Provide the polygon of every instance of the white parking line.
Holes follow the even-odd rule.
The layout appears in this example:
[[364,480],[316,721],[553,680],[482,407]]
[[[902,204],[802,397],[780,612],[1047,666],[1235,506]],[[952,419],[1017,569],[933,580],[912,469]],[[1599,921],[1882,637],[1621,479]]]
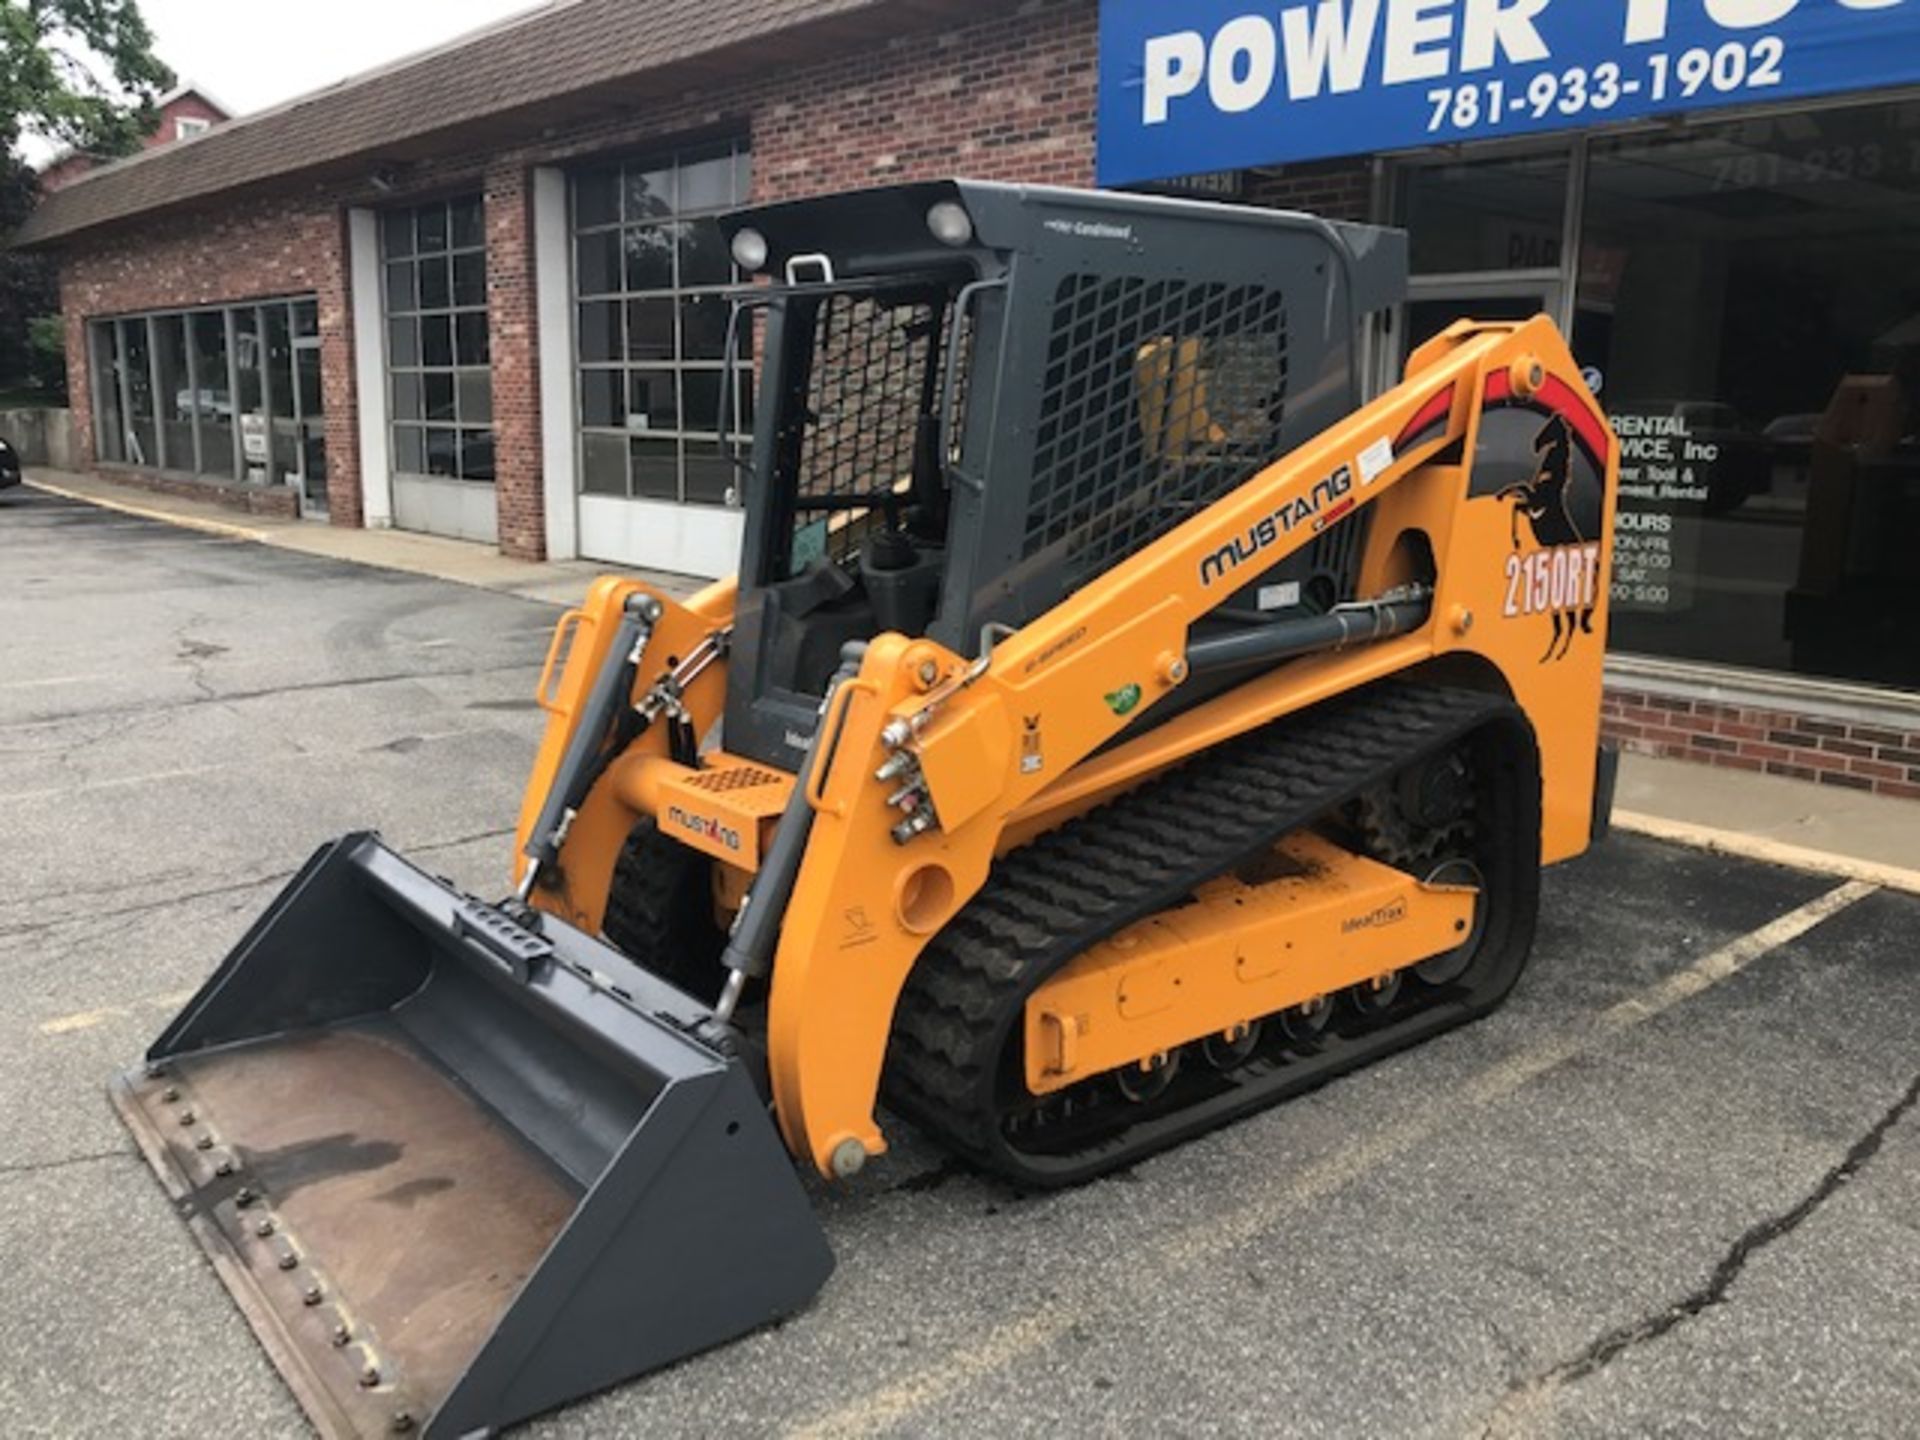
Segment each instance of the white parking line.
[[[1920,895],[1920,870],[1799,846],[1756,835],[1628,811],[1615,811],[1613,818],[1615,828],[1671,843],[1818,874],[1863,881],[1886,888]],[[1916,816],[1916,850],[1920,850],[1920,816]]]
[[[1716,950],[1602,1012],[1572,1032],[1551,1037],[1489,1068],[1453,1095],[1410,1120],[1360,1139],[1356,1144],[1304,1170],[1234,1210],[1176,1231],[1146,1251],[1128,1273],[1126,1290],[1155,1292],[1178,1273],[1196,1269],[1270,1230],[1298,1207],[1350,1184],[1374,1168],[1461,1124],[1468,1114],[1506,1098],[1536,1078],[1741,972],[1756,960],[1793,941],[1880,888],[1861,881],[1849,881]],[[978,1342],[951,1352],[944,1361],[800,1424],[788,1434],[808,1440],[833,1440],[876,1433],[901,1424],[1016,1360],[1043,1349],[1089,1318],[1094,1308],[1063,1299],[995,1329]]]

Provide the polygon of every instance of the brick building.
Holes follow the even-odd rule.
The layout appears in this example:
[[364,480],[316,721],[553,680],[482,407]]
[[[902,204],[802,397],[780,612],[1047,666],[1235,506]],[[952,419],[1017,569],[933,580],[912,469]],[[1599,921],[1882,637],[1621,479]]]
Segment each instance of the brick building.
[[[565,0],[427,54],[94,172],[50,197],[16,241],[58,252],[75,409],[88,465],[132,484],[205,493],[242,508],[484,540],[519,558],[587,558],[712,575],[730,569],[741,531],[719,447],[724,418],[750,407],[749,385],[724,369],[730,261],[711,217],[737,205],[946,174],[1051,184],[1138,183],[1408,226],[1414,237],[1415,288],[1373,339],[1384,384],[1408,343],[1456,314],[1558,313],[1631,422],[1716,453],[1703,512],[1638,522],[1679,536],[1651,560],[1672,582],[1618,595],[1610,726],[1635,748],[1920,798],[1920,648],[1890,647],[1863,616],[1912,615],[1910,586],[1891,597],[1880,550],[1846,531],[1916,525],[1904,420],[1835,459],[1825,415],[1844,378],[1898,374],[1920,346],[1920,295],[1849,296],[1803,212],[1845,210],[1869,265],[1903,266],[1920,204],[1920,103],[1901,93],[1688,120],[1419,147],[1192,148],[1182,169],[1120,174],[1106,157],[1115,106],[1139,106],[1141,64],[1127,28],[1168,12],[1141,0],[659,0],[640,23],[626,0]],[[1819,356],[1790,382],[1753,379],[1750,355],[1772,332],[1740,315],[1811,269],[1849,333],[1768,299],[1770,321]],[[1806,176],[1838,171],[1844,149],[1856,171],[1878,155],[1873,195],[1822,189]],[[1832,467],[1845,464],[1847,494],[1873,479],[1876,509],[1832,516]],[[1218,89],[1258,78],[1257,45],[1214,78]]]
[[[183,85],[166,94],[157,102],[155,123],[143,140],[142,149],[147,150],[197,137],[232,118],[230,110],[195,86]],[[57,190],[95,169],[99,163],[91,156],[70,150],[63,150],[51,158],[39,171],[43,191]]]

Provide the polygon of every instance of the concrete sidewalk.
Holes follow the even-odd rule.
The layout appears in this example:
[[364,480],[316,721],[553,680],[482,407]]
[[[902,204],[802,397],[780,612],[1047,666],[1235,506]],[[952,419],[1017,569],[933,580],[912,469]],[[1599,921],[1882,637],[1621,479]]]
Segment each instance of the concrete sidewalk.
[[508,558],[489,545],[395,530],[351,529],[322,523],[240,513],[210,502],[151,492],[94,476],[36,467],[26,475],[26,484],[53,494],[158,521],[330,559],[423,575],[563,606],[577,604],[594,578],[605,573],[629,574],[677,597],[692,594],[706,583],[696,578],[665,572],[633,570],[593,561],[529,562]]
[[[1793,780],[1631,754],[1623,756],[1615,822],[1623,829],[1781,865],[1844,874],[1920,894],[1920,804]],[[36,468],[27,482],[51,493],[169,523],[352,563],[410,572],[562,606],[576,603],[596,575],[610,572],[630,574],[675,595],[691,594],[702,581],[664,572],[628,571],[596,562],[526,562],[508,559],[489,546],[391,530],[359,530],[301,521],[239,515],[216,505],[113,484],[97,477]]]

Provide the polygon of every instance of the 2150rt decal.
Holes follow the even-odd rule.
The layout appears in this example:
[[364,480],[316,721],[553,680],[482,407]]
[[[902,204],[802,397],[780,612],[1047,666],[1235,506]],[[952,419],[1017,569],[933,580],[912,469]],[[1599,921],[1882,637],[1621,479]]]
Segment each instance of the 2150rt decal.
[[1552,624],[1542,663],[1566,659],[1577,639],[1594,636],[1605,558],[1599,538],[1603,525],[1608,432],[1570,388],[1553,379],[1537,397],[1513,395],[1505,374],[1497,373],[1489,382],[1481,424],[1481,461],[1474,494],[1498,499],[1509,507],[1513,553],[1506,558],[1503,614],[1512,621],[1545,616]]

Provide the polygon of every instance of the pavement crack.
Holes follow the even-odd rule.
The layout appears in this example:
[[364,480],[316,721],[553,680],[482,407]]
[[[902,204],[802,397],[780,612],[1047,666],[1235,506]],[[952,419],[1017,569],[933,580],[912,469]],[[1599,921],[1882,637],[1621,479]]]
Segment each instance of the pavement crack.
[[[115,919],[165,909],[199,900],[234,894],[290,879],[296,871],[287,870],[196,890],[171,892],[159,898],[19,925],[0,927],[0,939],[45,933],[70,925]],[[148,883],[165,883],[162,877]]]
[[[297,874],[297,869],[287,869],[197,889],[173,891],[152,899],[15,924],[0,924],[0,940],[47,935],[64,928],[148,914],[199,901],[244,893],[272,884],[283,884]],[[477,843],[509,838],[517,832],[510,826],[410,846],[404,854],[428,854]],[[128,882],[109,888],[130,889],[140,885],[164,885],[168,878],[165,874]]]
[[1726,1301],[1734,1283],[1758,1254],[1794,1233],[1875,1160],[1890,1133],[1920,1104],[1920,1076],[1916,1076],[1899,1098],[1850,1146],[1842,1157],[1799,1202],[1784,1211],[1755,1223],[1735,1240],[1702,1284],[1678,1300],[1598,1337],[1581,1352],[1531,1378],[1513,1384],[1489,1419],[1482,1440],[1530,1431],[1559,1389],[1595,1374],[1631,1350],[1657,1340]]
[[203,701],[215,701],[221,698],[208,676],[206,662],[214,657],[228,652],[229,647],[196,638],[189,632],[210,622],[210,617],[196,612],[175,628],[173,636],[177,649],[177,655],[188,667],[190,681]]
[[169,703],[143,703],[56,712],[0,725],[0,731],[43,727],[70,721],[83,721],[119,716],[149,718],[213,704],[223,705],[288,696],[400,683],[467,679],[507,673],[532,673],[538,669],[537,660],[445,670],[411,670],[319,681],[297,682],[267,688],[221,692],[212,691],[197,674],[193,677],[199,695]]
[[466,845],[512,837],[517,831],[511,827],[488,830],[455,838],[430,842],[411,847],[407,853],[422,854],[457,848]]
[[98,1163],[123,1157],[132,1158],[136,1152],[126,1147],[118,1147],[108,1150],[21,1164],[0,1165],[0,1179],[55,1171],[86,1164]]

